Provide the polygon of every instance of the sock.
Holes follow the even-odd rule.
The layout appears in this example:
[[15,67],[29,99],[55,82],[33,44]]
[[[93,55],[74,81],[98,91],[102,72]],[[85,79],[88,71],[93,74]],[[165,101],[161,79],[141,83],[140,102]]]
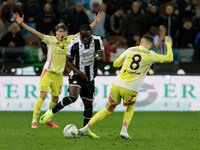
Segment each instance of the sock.
[[105,108],[95,114],[91,119],[87,125],[89,128],[93,126],[95,124],[103,119],[108,115],[112,113],[113,112],[110,112]]
[[123,132],[127,132],[127,126],[122,126],[122,130]]
[[[53,109],[56,105],[57,103],[58,102],[53,102],[52,99],[49,106],[49,110]],[[46,121],[50,122],[52,121],[52,118],[51,118]]]
[[49,107],[50,110],[54,108],[56,106],[57,102],[54,102],[51,100]]
[[89,109],[85,109],[83,114],[84,120],[83,124],[85,125],[83,126],[87,125],[87,124],[90,120],[92,118],[92,114],[93,108],[87,108]]
[[39,117],[41,111],[42,105],[44,101],[43,99],[39,97],[36,103],[35,102],[35,106],[33,114],[33,120],[36,120],[36,122]]
[[72,97],[66,97],[64,98],[60,101],[60,102],[56,104],[54,108],[52,110],[53,115],[54,114],[61,110],[62,109],[66,106],[76,101],[76,98],[74,101],[74,97],[70,98]]
[[122,128],[123,130],[127,130],[127,128],[129,125],[131,121],[132,117],[134,113],[134,108],[135,104],[133,105],[128,105],[124,114],[123,124]]
[[37,120],[32,120],[32,123],[37,123]]

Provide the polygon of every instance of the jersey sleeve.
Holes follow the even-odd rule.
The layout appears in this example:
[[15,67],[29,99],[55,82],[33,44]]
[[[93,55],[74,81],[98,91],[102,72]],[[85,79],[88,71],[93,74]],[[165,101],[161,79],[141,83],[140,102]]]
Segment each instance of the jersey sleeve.
[[75,53],[74,52],[73,47],[74,43],[74,39],[73,41],[72,39],[68,46],[67,51],[67,56],[71,58],[74,58]]
[[173,61],[173,57],[172,46],[171,42],[166,42],[167,51],[167,55],[163,55],[156,53],[152,51],[151,50],[152,59],[152,63],[168,63]]
[[126,56],[128,54],[129,50],[128,48],[127,50],[120,55],[114,62],[113,65],[114,67],[118,67],[122,66]]
[[44,37],[42,41],[43,42],[46,44],[49,44],[52,40],[53,39],[52,36],[46,35],[44,35]]
[[79,34],[74,34],[76,35],[69,35],[67,38],[67,40],[71,41],[73,39],[77,37],[78,37]]

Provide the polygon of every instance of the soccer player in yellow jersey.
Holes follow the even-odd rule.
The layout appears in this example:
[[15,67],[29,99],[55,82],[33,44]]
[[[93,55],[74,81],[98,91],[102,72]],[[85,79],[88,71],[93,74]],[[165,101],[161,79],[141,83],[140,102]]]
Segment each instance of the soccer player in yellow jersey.
[[[63,80],[63,72],[66,64],[66,60],[67,48],[69,44],[72,39],[78,36],[78,34],[74,35],[67,36],[67,27],[63,24],[61,23],[56,26],[56,36],[53,36],[45,35],[41,33],[30,27],[23,22],[24,18],[24,16],[20,17],[18,13],[16,13],[12,16],[14,16],[16,22],[22,26],[22,27],[30,32],[35,35],[45,43],[47,44],[48,50],[48,56],[41,75],[40,85],[39,86],[40,94],[38,99],[35,105],[35,108],[33,114],[33,118],[31,128],[37,128],[37,120],[39,116],[41,111],[42,105],[47,95],[47,92],[51,89],[52,98],[48,109],[52,109],[57,103],[59,98],[59,96],[62,90]],[[93,28],[97,23],[101,21],[103,15],[100,11],[97,16],[94,17],[94,22],[90,24],[91,28]],[[46,124],[54,128],[58,128],[58,126],[52,121],[51,117],[45,124]]]
[[91,119],[85,127],[79,129],[80,137],[84,135],[89,131],[92,126],[113,112],[117,105],[121,103],[121,98],[123,98],[123,105],[126,106],[126,110],[124,114],[123,123],[120,135],[123,138],[129,139],[131,138],[128,133],[127,129],[133,116],[136,99],[137,94],[151,65],[154,63],[169,63],[173,61],[173,56],[170,37],[166,36],[165,38],[165,42],[167,49],[167,55],[161,55],[149,50],[152,47],[153,41],[152,37],[146,33],[141,39],[140,45],[135,47],[130,47],[115,60],[113,64],[114,67],[118,67],[122,66],[119,75],[115,79],[112,86],[110,93],[109,99],[105,108],[97,113]]

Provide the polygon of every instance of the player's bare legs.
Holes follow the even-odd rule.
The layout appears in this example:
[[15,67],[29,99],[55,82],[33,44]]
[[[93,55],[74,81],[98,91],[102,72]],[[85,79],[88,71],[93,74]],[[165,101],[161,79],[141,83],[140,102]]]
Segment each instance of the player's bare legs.
[[47,92],[42,91],[41,90],[40,95],[36,103],[35,104],[35,108],[34,109],[32,123],[31,128],[37,128],[37,120],[39,117],[41,111],[42,105],[47,95]]
[[40,95],[39,97],[43,99],[44,101],[47,95],[47,92],[43,91],[42,92],[41,90]]
[[113,105],[109,103],[107,103],[106,108],[109,112],[114,112],[114,111],[116,107],[116,105]]

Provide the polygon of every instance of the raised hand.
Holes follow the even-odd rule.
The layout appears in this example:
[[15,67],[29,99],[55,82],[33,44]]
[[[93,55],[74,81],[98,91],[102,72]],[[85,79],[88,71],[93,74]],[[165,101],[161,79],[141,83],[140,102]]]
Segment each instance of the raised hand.
[[171,42],[171,40],[169,36],[166,36],[165,38],[165,42]]
[[22,24],[24,19],[24,14],[21,18],[18,13],[14,13],[13,16],[15,20],[18,24]]
[[100,22],[101,21],[103,17],[103,14],[100,10],[97,15],[97,17],[95,13],[94,18],[94,20],[96,24]]

